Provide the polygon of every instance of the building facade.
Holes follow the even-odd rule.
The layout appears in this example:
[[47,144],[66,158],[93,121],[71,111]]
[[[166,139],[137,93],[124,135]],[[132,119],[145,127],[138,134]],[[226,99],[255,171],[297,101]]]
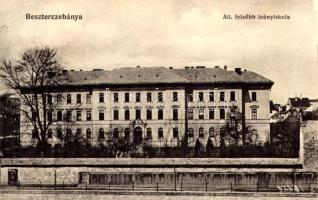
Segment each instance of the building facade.
[[[48,121],[52,122],[47,134],[48,140],[53,145],[61,143],[61,135],[81,137],[85,141],[93,145],[106,145],[109,138],[124,137],[139,144],[146,138],[153,147],[178,146],[186,134],[189,146],[194,146],[197,139],[205,144],[210,137],[215,147],[220,145],[220,136],[224,130],[224,126],[229,115],[233,110],[237,110],[245,116],[243,120],[244,126],[249,126],[260,144],[269,141],[270,129],[270,110],[269,106],[270,92],[273,82],[255,73],[237,68],[233,71],[218,67],[208,68],[201,66],[178,69],[159,67],[138,67],[132,68],[121,68],[110,71],[98,69],[91,71],[63,71],[59,86],[51,87],[50,101],[57,101],[56,108],[48,110],[47,117]],[[25,118],[21,112],[21,144],[25,146],[37,144],[32,134],[33,128],[31,124],[25,121]]]

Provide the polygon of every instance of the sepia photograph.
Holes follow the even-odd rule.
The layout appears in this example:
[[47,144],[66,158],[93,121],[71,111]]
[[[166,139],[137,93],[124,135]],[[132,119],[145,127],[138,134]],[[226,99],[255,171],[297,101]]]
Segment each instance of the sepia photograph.
[[254,199],[318,199],[318,0],[271,0],[267,1],[249,0],[232,1],[228,0],[91,0],[44,0],[0,0],[0,199],[12,200],[21,199],[120,199],[163,199],[167,200],[202,199],[226,200],[231,199],[249,200]]

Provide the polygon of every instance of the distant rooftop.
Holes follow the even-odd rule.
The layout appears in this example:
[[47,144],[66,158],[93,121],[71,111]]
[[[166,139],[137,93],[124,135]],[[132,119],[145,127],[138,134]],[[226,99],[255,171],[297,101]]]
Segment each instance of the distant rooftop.
[[110,70],[97,69],[90,71],[86,71],[64,70],[63,74],[60,78],[61,83],[68,85],[83,85],[106,84],[145,84],[168,83],[259,83],[272,85],[274,82],[254,72],[243,70],[241,68],[237,68],[233,71],[227,69],[227,67],[221,68],[217,66],[212,68],[208,68],[204,66],[188,66],[182,69],[175,69],[171,67],[144,67],[136,66],[138,67],[121,68]]
[[310,102],[308,98],[302,98],[297,97],[293,98],[289,98],[288,100],[288,104],[292,106],[292,107],[299,108],[306,107],[310,107]]

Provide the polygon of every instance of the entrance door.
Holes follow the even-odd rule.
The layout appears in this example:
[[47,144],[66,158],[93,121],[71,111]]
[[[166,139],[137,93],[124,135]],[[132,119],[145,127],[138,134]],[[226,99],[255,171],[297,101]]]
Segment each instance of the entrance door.
[[139,144],[142,142],[142,129],[140,127],[136,127],[134,130],[134,132],[133,139],[134,143]]
[[9,169],[8,172],[8,185],[17,185],[18,183],[18,170],[16,169]]

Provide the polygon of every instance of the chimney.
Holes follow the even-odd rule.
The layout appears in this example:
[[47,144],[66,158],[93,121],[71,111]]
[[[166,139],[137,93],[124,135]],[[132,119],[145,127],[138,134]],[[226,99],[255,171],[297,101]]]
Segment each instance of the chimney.
[[76,70],[72,69],[71,68],[71,72],[74,72]]
[[228,66],[224,65],[224,70],[227,71],[227,67]]
[[218,69],[219,67],[220,66],[215,66],[215,69]]
[[235,72],[239,75],[243,74],[242,73],[241,68],[235,68]]
[[183,68],[187,69],[191,69],[190,68],[189,66],[187,66]]
[[173,69],[173,67],[169,67],[169,69]]
[[204,66],[196,66],[197,69],[204,69],[206,67]]

